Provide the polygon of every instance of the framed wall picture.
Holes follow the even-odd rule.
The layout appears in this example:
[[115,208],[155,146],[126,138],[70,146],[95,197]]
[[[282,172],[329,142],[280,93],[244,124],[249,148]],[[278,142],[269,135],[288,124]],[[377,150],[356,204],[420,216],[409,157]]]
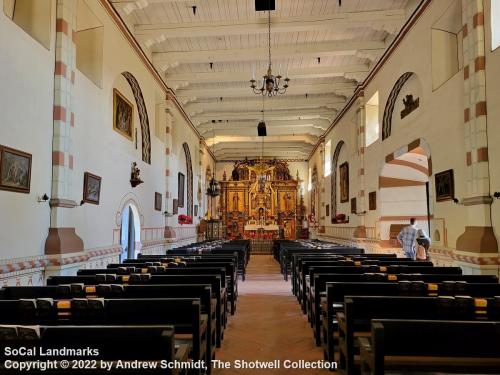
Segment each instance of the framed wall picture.
[[98,205],[100,200],[101,181],[101,177],[92,174],[88,172],[84,172],[84,177],[83,201],[89,203]]
[[442,201],[453,200],[454,198],[454,175],[452,169],[435,174],[436,201],[438,202]]
[[330,206],[328,203],[326,206],[326,217],[329,217],[330,215]]
[[340,183],[339,185],[340,189],[340,203],[344,203],[349,201],[349,167],[348,162],[344,162],[344,163],[340,165],[339,169]]
[[376,191],[374,191],[369,193],[369,210],[376,210],[377,205],[376,202]]
[[133,105],[127,98],[116,89],[113,89],[113,129],[122,135],[130,140],[134,139]]
[[5,190],[29,194],[30,190],[31,173],[32,155],[27,153],[4,146],[0,146],[0,190]]
[[160,193],[156,192],[155,193],[155,210],[160,211],[161,211],[162,207],[162,195]]
[[197,217],[198,215],[198,207],[199,207],[198,205],[194,205],[194,216]]
[[357,212],[357,201],[356,197],[352,197],[350,203],[351,201],[351,213],[356,214]]
[[179,172],[178,175],[178,207],[180,207],[180,208],[184,207],[185,184],[185,176],[184,174]]
[[173,215],[177,215],[178,213],[178,201],[177,199],[173,199]]

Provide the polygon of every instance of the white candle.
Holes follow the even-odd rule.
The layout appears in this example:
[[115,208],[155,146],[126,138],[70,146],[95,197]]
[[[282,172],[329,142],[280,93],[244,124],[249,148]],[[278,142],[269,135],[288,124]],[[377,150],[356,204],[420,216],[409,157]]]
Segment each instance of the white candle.
[[252,68],[253,70],[253,75],[252,76],[254,81],[255,79],[255,66],[254,64]]
[[282,67],[281,62],[279,66],[279,71],[278,75],[281,75],[281,65]]

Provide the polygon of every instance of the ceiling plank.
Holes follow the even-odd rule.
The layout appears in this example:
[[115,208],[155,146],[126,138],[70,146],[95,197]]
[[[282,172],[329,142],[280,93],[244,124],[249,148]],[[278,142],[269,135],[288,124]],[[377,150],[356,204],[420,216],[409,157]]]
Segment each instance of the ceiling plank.
[[[405,20],[405,10],[386,10],[338,13],[326,16],[308,16],[271,18],[271,33],[283,33],[332,30],[349,27],[365,27],[392,32]],[[267,15],[254,20],[249,19],[221,22],[203,22],[198,23],[135,25],[135,36],[149,47],[166,39],[187,38],[196,38],[256,34],[268,34],[268,24]]]
[[[253,73],[252,69],[243,69],[235,73],[221,72],[205,72],[177,73],[165,74],[165,78],[168,84],[173,87],[184,87],[190,83],[230,82],[245,81],[249,81]],[[332,77],[345,77],[347,73],[367,73],[370,69],[368,65],[364,64],[356,65],[318,66],[314,67],[300,68],[289,69],[288,74],[291,79],[331,78]]]
[[[192,51],[178,52],[174,51],[168,52],[153,52],[153,63],[161,69],[165,70],[172,66],[185,63],[199,63],[241,61],[250,61],[267,60],[268,56],[268,51],[266,47],[261,47],[257,48],[224,49],[212,50]],[[341,40],[328,42],[285,45],[276,46],[272,50],[272,56],[275,58],[288,58],[292,57],[297,58],[310,56],[317,57],[351,55],[356,55],[357,51],[362,51],[369,54],[370,51],[377,54],[383,51],[386,46],[384,41]]]

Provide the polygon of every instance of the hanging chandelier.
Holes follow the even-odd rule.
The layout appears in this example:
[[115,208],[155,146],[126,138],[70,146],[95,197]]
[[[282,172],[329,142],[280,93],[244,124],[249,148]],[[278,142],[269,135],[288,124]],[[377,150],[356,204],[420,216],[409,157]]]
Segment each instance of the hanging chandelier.
[[[214,173],[209,183],[206,194],[211,197],[215,197],[219,195],[220,195],[221,188],[219,182],[215,179],[216,173],[216,162],[214,159]],[[214,151],[215,133],[214,126],[213,128],[212,151],[213,153]]]
[[271,45],[271,23],[270,8],[268,11],[268,52],[269,60],[267,74],[263,76],[262,83],[258,89],[257,85],[257,81],[255,79],[255,67],[253,70],[253,75],[250,81],[251,84],[250,87],[256,95],[260,95],[272,97],[278,94],[284,94],[289,86],[288,84],[290,80],[288,77],[284,78],[284,84],[282,85],[282,78],[280,71],[276,77],[272,73]]

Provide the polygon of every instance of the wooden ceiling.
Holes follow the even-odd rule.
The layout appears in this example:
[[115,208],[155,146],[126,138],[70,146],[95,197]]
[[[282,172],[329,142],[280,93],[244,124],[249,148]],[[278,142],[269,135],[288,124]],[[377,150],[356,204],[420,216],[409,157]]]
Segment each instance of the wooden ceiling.
[[265,139],[264,156],[293,159],[307,159],[316,142],[351,96],[357,84],[361,83],[392,41],[418,4],[419,0],[342,0],[342,5],[336,0],[276,0],[276,10],[271,12],[271,39],[273,74],[289,72],[290,86],[286,94],[264,99],[251,91],[249,84],[254,69],[257,79],[266,73],[268,62],[267,12],[256,12],[254,0],[109,0],[166,83],[173,90],[195,126],[211,146],[214,133],[214,151],[218,160],[229,160],[261,156],[261,140],[257,136],[257,124],[262,118],[263,105],[268,135]]

